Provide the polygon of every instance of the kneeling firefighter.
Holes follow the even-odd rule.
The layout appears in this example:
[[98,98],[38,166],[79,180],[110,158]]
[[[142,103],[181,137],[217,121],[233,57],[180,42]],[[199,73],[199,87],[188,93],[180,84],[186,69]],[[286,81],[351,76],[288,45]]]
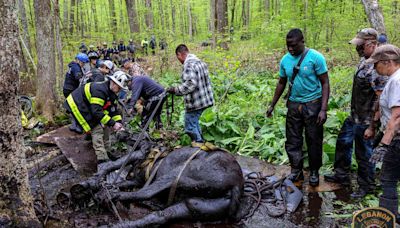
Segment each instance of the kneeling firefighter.
[[118,93],[122,90],[128,90],[127,84],[130,77],[121,71],[117,71],[113,75],[108,77],[109,80],[102,82],[88,83],[80,87],[74,91],[68,96],[64,105],[68,112],[72,114],[77,123],[81,126],[85,133],[91,132],[93,147],[96,153],[99,163],[108,160],[107,150],[111,147],[109,139],[109,127],[112,127],[114,131],[118,131],[124,129],[121,123],[122,117],[117,109],[117,103]]

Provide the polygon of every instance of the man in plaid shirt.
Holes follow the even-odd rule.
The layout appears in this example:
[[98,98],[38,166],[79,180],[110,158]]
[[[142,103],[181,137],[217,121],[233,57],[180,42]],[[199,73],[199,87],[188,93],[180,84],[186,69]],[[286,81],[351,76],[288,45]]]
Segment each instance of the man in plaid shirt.
[[179,86],[168,88],[167,92],[181,96],[184,96],[185,108],[186,109],[185,116],[185,131],[190,137],[192,141],[201,143],[204,142],[202,136],[199,124],[199,119],[203,111],[207,108],[213,106],[214,102],[213,93],[210,79],[208,73],[208,69],[207,65],[190,52],[186,45],[180,44],[176,49],[176,55],[178,59],[183,65],[183,71],[181,76],[182,82]]

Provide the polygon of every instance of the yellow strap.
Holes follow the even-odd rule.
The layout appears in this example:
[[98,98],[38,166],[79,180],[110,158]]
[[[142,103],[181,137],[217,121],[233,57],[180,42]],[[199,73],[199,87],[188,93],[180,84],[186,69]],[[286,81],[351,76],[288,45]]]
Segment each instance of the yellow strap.
[[97,104],[101,106],[104,106],[105,101],[103,99],[95,97],[93,97],[90,99],[90,103],[93,104]]
[[112,117],[112,120],[117,121],[118,121],[122,120],[122,116],[120,115],[116,115]]
[[91,99],[90,84],[92,83],[87,83],[84,88],[85,94],[87,99],[91,104]]
[[186,167],[193,159],[198,153],[202,151],[202,149],[200,148],[197,150],[186,160],[178,174],[178,175],[172,184],[170,188],[167,205],[171,205],[174,199],[176,190],[177,189],[177,185],[182,174]]
[[103,112],[106,116],[107,114],[108,116],[109,112],[108,110],[104,110]]
[[87,132],[91,130],[91,129],[89,125],[84,118],[80,112],[76,104],[71,95],[70,94],[67,98],[67,102],[69,105],[73,114],[79,123],[82,127],[85,132]]
[[105,125],[110,121],[111,117],[108,115],[104,115],[104,116],[101,120],[100,122]]

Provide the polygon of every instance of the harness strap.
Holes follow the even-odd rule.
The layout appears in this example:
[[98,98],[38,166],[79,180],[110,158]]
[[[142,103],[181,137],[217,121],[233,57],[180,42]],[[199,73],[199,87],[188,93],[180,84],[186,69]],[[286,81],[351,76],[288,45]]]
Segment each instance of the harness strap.
[[200,148],[192,154],[185,162],[178,175],[172,184],[170,190],[168,198],[168,202],[167,205],[171,205],[175,196],[176,191],[177,187],[177,185],[182,174],[186,167],[193,159],[198,153],[202,151],[202,149]]

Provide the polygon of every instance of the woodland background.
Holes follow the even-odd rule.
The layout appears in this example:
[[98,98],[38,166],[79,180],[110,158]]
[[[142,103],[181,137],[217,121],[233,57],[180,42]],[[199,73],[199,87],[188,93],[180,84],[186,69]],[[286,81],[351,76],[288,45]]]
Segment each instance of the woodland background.
[[[35,117],[49,125],[66,123],[66,117],[63,113],[61,89],[67,65],[78,52],[81,42],[97,46],[104,42],[110,44],[114,41],[133,39],[138,47],[143,38],[155,35],[158,42],[165,38],[169,48],[165,51],[158,51],[155,56],[138,55],[150,76],[165,86],[179,83],[181,66],[176,59],[174,49],[180,43],[188,43],[189,49],[208,64],[216,98],[215,106],[207,110],[200,119],[205,139],[240,154],[258,157],[274,163],[283,164],[289,162],[284,150],[285,134],[285,108],[282,100],[276,109],[273,118],[267,119],[264,114],[273,94],[277,80],[278,62],[286,51],[285,36],[289,29],[296,27],[303,29],[307,46],[322,52],[327,59],[332,92],[329,102],[328,120],[325,125],[324,140],[324,163],[322,174],[332,167],[336,138],[341,125],[349,112],[352,78],[358,59],[354,46],[347,44],[361,28],[373,27],[382,33],[386,33],[390,43],[400,45],[400,1],[394,0],[180,0],[0,0],[0,52],[2,73],[0,83],[0,147],[2,151],[0,155],[0,224],[12,224],[18,227],[39,227],[34,211],[29,189],[22,139],[18,100],[17,95],[25,94],[34,97]],[[177,99],[172,124],[166,126],[166,130],[178,132],[180,138],[172,143],[186,145],[189,139],[183,133],[183,100]],[[351,217],[353,211],[364,206],[377,206],[377,198],[372,195],[359,204],[346,204],[334,201],[343,208],[336,214],[337,218]],[[153,137],[163,137],[163,133],[152,131]],[[202,43],[212,44],[203,48]]]
[[[142,39],[155,35],[158,43],[162,38],[168,42],[167,51],[158,51],[155,56],[145,56],[139,49],[138,54],[149,74],[166,87],[178,82],[181,66],[175,58],[174,49],[180,43],[187,43],[190,49],[209,65],[217,101],[215,107],[206,111],[201,119],[206,139],[228,148],[234,152],[258,156],[269,161],[284,163],[287,159],[284,149],[284,123],[285,107],[281,101],[273,119],[264,119],[264,111],[272,97],[276,82],[279,61],[285,52],[285,36],[288,30],[296,26],[303,30],[307,45],[323,53],[328,61],[332,92],[329,105],[329,117],[325,127],[324,160],[328,166],[333,159],[336,136],[341,124],[347,115],[351,93],[351,81],[354,68],[359,58],[354,49],[348,42],[360,29],[373,26],[381,33],[386,33],[390,42],[396,44],[400,43],[400,2],[396,0],[369,1],[321,0],[212,0],[206,1],[184,0],[44,0],[40,1],[26,0],[18,0],[19,19],[22,72],[22,91],[35,96],[36,112],[52,123],[63,109],[59,106],[62,102],[61,89],[67,63],[74,58],[82,41],[87,45],[101,46],[104,41],[110,46],[113,41],[124,40],[125,44],[132,38],[138,48]],[[180,130],[183,125],[183,105],[179,103],[171,129]],[[182,134],[180,143],[185,143],[188,139]],[[211,45],[203,48],[200,43],[206,43]]]

